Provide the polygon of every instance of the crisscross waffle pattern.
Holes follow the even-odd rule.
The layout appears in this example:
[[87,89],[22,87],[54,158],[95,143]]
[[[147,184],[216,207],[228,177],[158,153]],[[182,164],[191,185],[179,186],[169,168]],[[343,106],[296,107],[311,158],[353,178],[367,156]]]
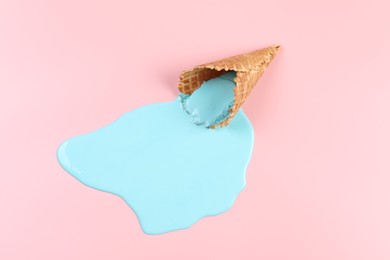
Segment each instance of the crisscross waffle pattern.
[[[189,70],[183,71],[180,76],[180,81],[178,87],[180,92],[187,94],[191,94],[200,87],[203,82],[221,75],[227,71],[236,71],[237,75],[235,79],[236,85],[234,89],[234,95],[235,101],[230,111],[229,117],[223,121],[219,123],[221,127],[228,125],[252,90],[261,76],[276,54],[280,46],[274,46],[235,56],[230,57],[213,62],[197,66]],[[210,128],[214,128],[218,125],[215,125]]]

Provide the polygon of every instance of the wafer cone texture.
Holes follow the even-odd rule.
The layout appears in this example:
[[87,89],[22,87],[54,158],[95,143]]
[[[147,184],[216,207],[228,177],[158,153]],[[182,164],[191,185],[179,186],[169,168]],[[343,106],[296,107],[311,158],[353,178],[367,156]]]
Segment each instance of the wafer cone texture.
[[[230,111],[229,117],[219,123],[221,127],[223,127],[229,124],[253,89],[265,70],[274,58],[280,47],[279,45],[270,47],[235,56],[230,57],[220,60],[197,66],[189,70],[183,71],[180,76],[179,91],[184,94],[191,94],[200,87],[203,82],[219,76],[229,71],[236,71],[236,78],[234,79],[236,86],[234,89],[234,103]],[[214,129],[217,125],[212,126]]]

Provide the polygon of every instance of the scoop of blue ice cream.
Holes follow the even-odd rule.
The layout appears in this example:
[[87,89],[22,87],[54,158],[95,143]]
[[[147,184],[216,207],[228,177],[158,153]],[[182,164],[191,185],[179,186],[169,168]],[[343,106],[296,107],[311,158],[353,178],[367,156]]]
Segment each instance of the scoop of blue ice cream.
[[236,75],[236,71],[230,71],[220,76],[206,81],[196,90],[191,95],[181,94],[180,97],[183,108],[191,117],[192,122],[198,125],[202,125],[206,127],[209,127],[219,123],[224,120],[229,116],[229,111],[234,103],[234,88],[236,85],[234,81]]

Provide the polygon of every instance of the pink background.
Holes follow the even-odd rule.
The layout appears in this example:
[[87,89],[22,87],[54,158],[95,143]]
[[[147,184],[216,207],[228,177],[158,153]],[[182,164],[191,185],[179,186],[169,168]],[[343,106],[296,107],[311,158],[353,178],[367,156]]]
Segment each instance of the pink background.
[[[304,0],[234,1],[127,1],[121,0],[105,1],[85,0],[57,1],[47,0],[27,1],[1,0],[0,8],[0,259],[286,259],[313,260],[330,259],[373,260],[390,259],[390,30],[389,5],[387,0],[315,1]],[[282,44],[282,49],[244,106],[244,110],[252,122],[255,130],[255,148],[247,174],[247,186],[228,213],[202,220],[187,230],[155,236],[143,234],[134,214],[119,197],[93,190],[83,185],[60,168],[55,155],[58,145],[67,138],[94,130],[116,119],[119,115],[143,105],[174,99],[178,92],[176,87],[180,71],[201,63],[275,44]]]

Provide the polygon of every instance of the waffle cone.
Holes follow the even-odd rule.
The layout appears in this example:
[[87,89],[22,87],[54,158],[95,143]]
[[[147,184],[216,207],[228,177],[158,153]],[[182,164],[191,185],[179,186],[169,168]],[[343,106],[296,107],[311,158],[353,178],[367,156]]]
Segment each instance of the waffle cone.
[[[259,79],[276,54],[280,46],[273,46],[270,47],[235,56],[230,57],[220,60],[197,66],[189,70],[183,71],[180,76],[180,81],[178,87],[180,92],[184,94],[191,94],[200,87],[203,82],[219,76],[229,71],[236,71],[236,77],[234,80],[236,84],[234,91],[234,103],[230,111],[229,117],[219,123],[221,127],[223,127],[229,124],[249,95]],[[214,128],[218,125],[215,125],[210,128]]]

